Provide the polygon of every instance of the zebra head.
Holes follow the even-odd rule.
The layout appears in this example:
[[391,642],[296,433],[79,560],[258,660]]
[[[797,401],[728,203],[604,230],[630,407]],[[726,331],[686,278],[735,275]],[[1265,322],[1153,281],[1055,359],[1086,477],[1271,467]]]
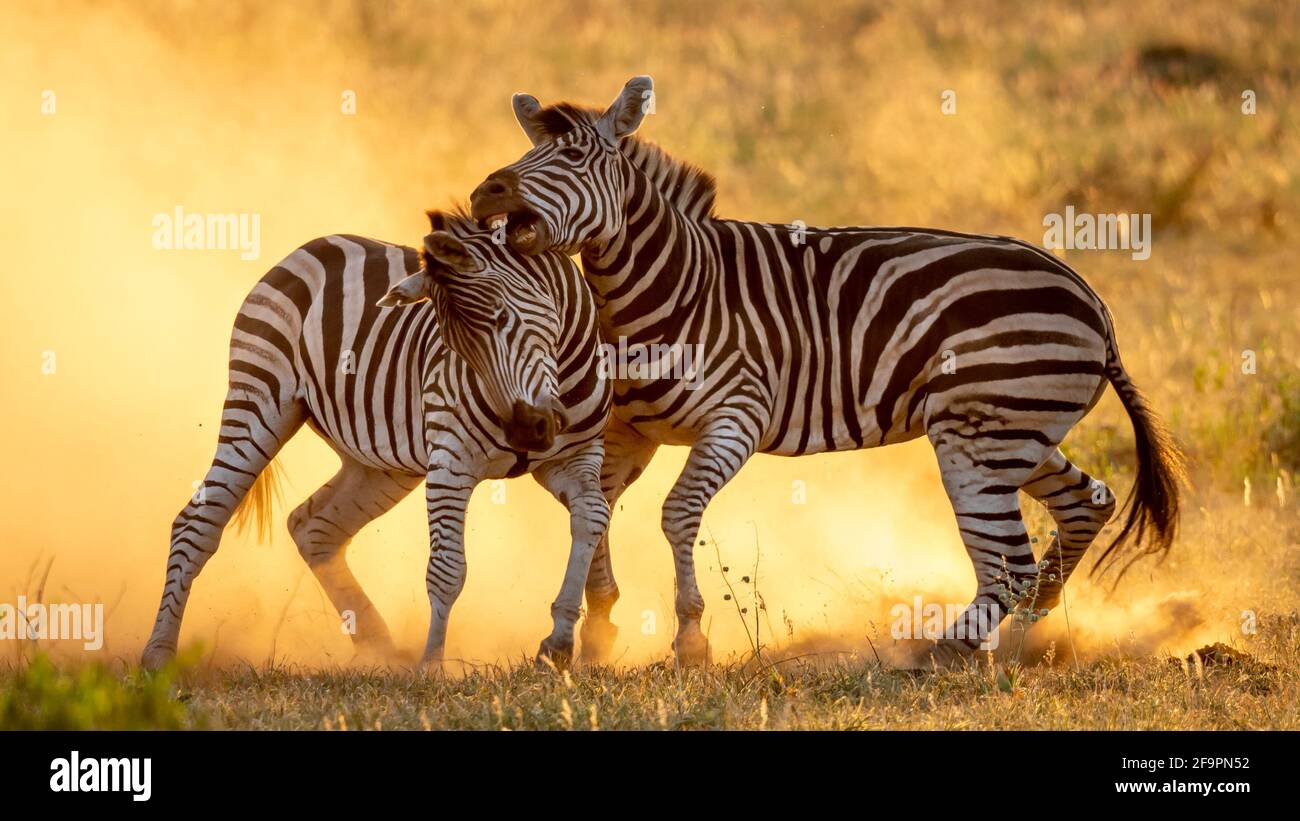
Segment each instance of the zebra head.
[[444,344],[464,361],[475,378],[487,407],[497,417],[509,446],[518,451],[543,452],[551,448],[557,434],[568,425],[559,397],[557,354],[563,335],[554,284],[561,280],[562,266],[574,267],[571,260],[558,254],[545,254],[530,260],[494,243],[467,218],[430,212],[433,231],[425,237],[421,270],[397,283],[377,304],[385,308],[430,300]]
[[489,175],[471,196],[472,215],[481,225],[499,230],[503,220],[505,224],[504,239],[518,252],[531,255],[550,248],[573,254],[590,244],[599,244],[614,238],[623,228],[630,165],[620,151],[620,141],[634,133],[653,104],[653,82],[647,75],[630,79],[616,100],[603,112],[562,103],[545,109],[530,95],[516,94],[512,100],[516,117],[533,146],[520,160]]

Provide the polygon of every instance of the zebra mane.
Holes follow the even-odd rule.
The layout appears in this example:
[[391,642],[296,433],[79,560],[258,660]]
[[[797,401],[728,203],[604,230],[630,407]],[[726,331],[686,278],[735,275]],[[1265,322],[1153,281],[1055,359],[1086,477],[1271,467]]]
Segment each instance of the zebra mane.
[[[641,170],[670,203],[688,218],[695,220],[715,218],[716,179],[708,172],[688,162],[674,158],[658,145],[633,134],[620,140],[620,150],[634,166]],[[559,103],[538,111],[534,122],[547,137],[555,138],[581,125],[593,126],[603,113],[599,110],[567,103]]]
[[474,233],[479,230],[477,222],[472,218],[468,209],[463,203],[456,203],[448,210],[432,209],[425,212],[429,220],[432,231],[448,231],[459,237]]

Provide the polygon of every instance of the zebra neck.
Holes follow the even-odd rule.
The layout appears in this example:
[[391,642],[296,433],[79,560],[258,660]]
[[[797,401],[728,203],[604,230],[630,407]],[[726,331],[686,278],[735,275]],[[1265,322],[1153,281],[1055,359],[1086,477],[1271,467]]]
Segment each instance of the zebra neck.
[[597,298],[603,334],[607,339],[625,337],[630,341],[645,343],[682,340],[694,324],[693,317],[707,301],[705,297],[716,280],[720,265],[717,245],[706,221],[693,219],[680,212],[640,170],[630,166],[628,192],[624,202],[624,229],[600,247],[585,249],[582,256],[584,274]]

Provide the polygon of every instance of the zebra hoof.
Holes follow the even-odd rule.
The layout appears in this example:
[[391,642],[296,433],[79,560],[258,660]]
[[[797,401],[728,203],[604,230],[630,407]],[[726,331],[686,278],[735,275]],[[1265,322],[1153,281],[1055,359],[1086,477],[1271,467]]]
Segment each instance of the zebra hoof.
[[567,642],[556,641],[551,636],[541,641],[536,660],[536,665],[539,670],[548,670],[563,671],[570,666],[573,656],[573,643],[571,639]]
[[597,621],[587,619],[582,622],[580,633],[580,657],[584,664],[601,664],[607,662],[618,634],[618,627],[607,620]]
[[416,667],[419,662],[413,653],[399,650],[392,642],[356,642],[354,646],[353,663],[391,669],[406,669]]
[[441,654],[432,657],[427,655],[422,656],[414,667],[414,671],[417,675],[434,678],[442,677],[446,672],[446,668]]
[[949,670],[961,669],[974,661],[974,653],[964,642],[942,639],[933,643],[922,656],[920,666],[920,671]]
[[141,664],[142,669],[149,671],[155,671],[161,669],[174,660],[176,649],[164,646],[151,644],[146,647],[142,655]]
[[678,666],[682,668],[693,667],[703,667],[708,664],[709,656],[709,647],[707,639],[697,625],[693,625],[693,629],[689,627],[685,628],[678,634],[673,643],[673,648]]
[[398,656],[399,652],[389,636],[385,635],[372,637],[358,635],[353,637],[353,647],[358,654],[370,657],[380,657],[389,658]]

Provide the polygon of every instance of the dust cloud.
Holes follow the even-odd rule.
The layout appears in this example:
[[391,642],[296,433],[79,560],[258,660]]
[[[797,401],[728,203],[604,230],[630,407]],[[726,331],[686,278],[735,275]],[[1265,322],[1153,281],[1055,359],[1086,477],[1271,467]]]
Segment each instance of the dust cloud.
[[[6,401],[0,407],[6,470],[0,472],[0,602],[42,591],[49,602],[103,602],[109,616],[103,658],[135,661],[151,627],[162,585],[170,524],[210,462],[225,388],[227,343],[233,317],[248,288],[275,262],[315,235],[346,231],[413,245],[425,231],[423,211],[464,197],[484,175],[527,147],[510,114],[508,94],[536,83],[598,100],[633,72],[672,77],[673,66],[618,64],[592,73],[497,43],[475,58],[449,36],[414,37],[400,20],[389,30],[337,3],[320,15],[239,5],[180,13],[157,4],[96,7],[56,4],[10,10],[0,50],[6,189],[0,212],[6,238],[0,293],[9,312],[0,329]],[[862,652],[866,638],[889,642],[889,609],[917,594],[942,602],[964,602],[974,581],[926,443],[916,442],[884,450],[798,459],[756,458],[710,507],[696,561],[708,608],[705,624],[718,657],[747,650],[756,612],[764,643]],[[283,527],[289,511],[334,473],[336,462],[328,448],[305,428],[280,454],[289,481],[270,544],[229,533],[194,586],[181,642],[202,642],[215,659],[333,664],[352,660],[351,644]],[[480,487],[467,519],[468,584],[452,615],[448,657],[501,663],[531,655],[549,628],[548,605],[558,590],[568,549],[567,514],[529,478],[508,481],[503,505]],[[673,632],[671,554],[659,531],[659,505],[685,460],[683,448],[665,448],[614,512],[613,557],[623,596],[615,610],[621,662],[640,663],[666,657]],[[423,581],[428,542],[421,501],[413,496],[360,534],[349,549],[349,562],[405,648],[418,652],[429,617]],[[188,212],[260,215],[260,257],[246,261],[237,250],[157,250],[152,219],[179,206]],[[1100,648],[1167,610],[1161,597],[1124,606],[1069,590],[1075,641]],[[373,60],[376,38],[392,37],[387,60]],[[667,117],[655,137],[672,145]],[[356,113],[344,113],[350,90]]]

